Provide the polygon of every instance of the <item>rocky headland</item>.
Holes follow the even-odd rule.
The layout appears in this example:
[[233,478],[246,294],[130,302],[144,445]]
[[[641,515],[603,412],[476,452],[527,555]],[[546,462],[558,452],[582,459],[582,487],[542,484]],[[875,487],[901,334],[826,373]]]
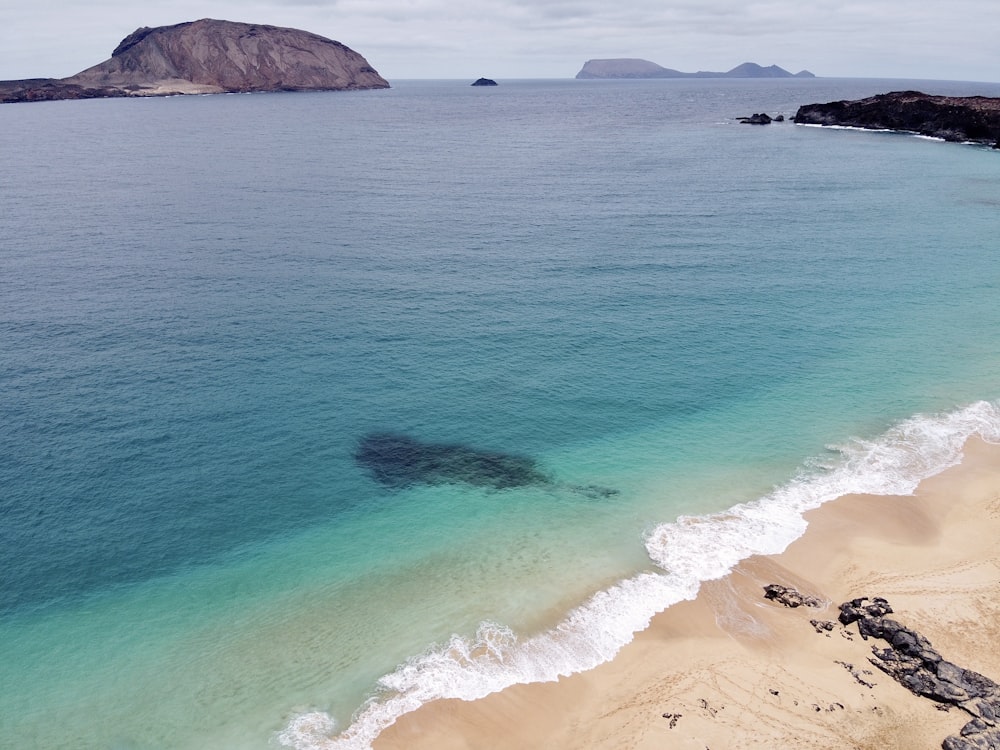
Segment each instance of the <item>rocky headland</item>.
[[908,132],[955,142],[984,143],[1000,149],[1000,99],[979,96],[957,97],[928,95],[917,91],[903,91],[883,94],[859,100],[844,100],[826,103],[805,105],[799,108],[794,119],[795,123]]
[[787,78],[794,77],[811,78],[815,77],[811,72],[804,70],[794,74],[776,65],[764,67],[752,62],[746,62],[726,72],[700,71],[692,73],[666,68],[648,60],[629,58],[597,59],[588,60],[576,75],[576,79],[635,79],[658,78]]
[[209,19],[168,26],[138,29],[123,40],[106,61],[64,79],[31,79],[0,82],[0,102],[15,102],[91,98],[278,91],[326,91],[389,88],[389,84],[368,63],[363,56],[339,42],[303,30]]

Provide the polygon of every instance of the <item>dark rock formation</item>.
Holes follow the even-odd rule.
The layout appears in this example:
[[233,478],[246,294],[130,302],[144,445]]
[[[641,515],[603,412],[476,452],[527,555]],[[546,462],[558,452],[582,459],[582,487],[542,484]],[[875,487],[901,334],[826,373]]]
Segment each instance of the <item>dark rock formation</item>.
[[793,74],[775,65],[764,67],[752,62],[744,63],[726,72],[699,71],[693,74],[663,67],[655,63],[643,59],[621,58],[619,59],[598,59],[588,60],[576,75],[576,79],[636,79],[659,78],[763,78],[816,77],[806,70]]
[[814,607],[819,607],[823,604],[818,598],[802,594],[795,589],[777,584],[768,584],[764,589],[764,595],[766,599],[778,602],[787,607],[796,608],[800,606]]
[[946,738],[941,746],[946,750],[987,750],[1000,748],[1000,685],[980,674],[947,661],[934,649],[928,639],[886,616],[894,612],[885,599],[858,598],[840,605],[840,622],[846,626],[856,622],[863,638],[875,638],[888,642],[891,648],[881,649],[872,646],[873,657],[870,662],[914,693],[944,704],[961,708],[973,717],[961,730],[960,734]]
[[118,97],[124,95],[118,87],[86,85],[67,83],[65,79],[27,79],[12,81],[0,81],[0,103],[78,99]]
[[473,86],[496,86],[498,85],[496,81],[491,79],[481,77],[471,84]]
[[748,117],[737,118],[741,123],[746,124],[764,125],[772,123],[772,118],[765,113],[755,113]]
[[902,91],[883,94],[859,100],[847,100],[801,106],[793,121],[802,124],[833,125],[908,132],[939,138],[948,141],[984,143],[1000,149],[1000,98],[934,96],[914,91]]
[[419,484],[463,483],[475,486],[503,489],[533,485],[550,485],[551,479],[538,469],[536,461],[528,457],[508,453],[485,451],[462,445],[425,443],[405,435],[386,433],[375,433],[366,436],[361,440],[355,453],[356,462],[369,471],[376,480],[387,486],[399,489]]
[[389,84],[359,54],[340,43],[311,33],[294,29],[207,19],[170,26],[138,29],[120,43],[108,60],[65,79],[34,79],[0,82],[0,101],[11,102],[63,99],[238,92],[330,90],[387,88]]

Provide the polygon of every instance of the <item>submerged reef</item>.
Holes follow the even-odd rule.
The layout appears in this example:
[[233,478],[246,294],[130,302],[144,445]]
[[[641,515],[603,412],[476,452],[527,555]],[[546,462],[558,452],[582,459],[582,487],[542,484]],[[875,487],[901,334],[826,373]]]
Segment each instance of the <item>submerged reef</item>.
[[354,455],[356,463],[381,484],[392,489],[403,489],[417,485],[460,484],[500,490],[532,486],[543,487],[554,490],[567,490],[592,499],[606,498],[619,494],[618,489],[597,485],[560,484],[539,468],[537,460],[520,454],[484,450],[461,444],[444,444],[424,442],[403,434],[387,432],[366,434],[359,442]]
[[370,473],[375,480],[388,487],[403,488],[419,484],[462,483],[480,487],[504,489],[534,485],[548,485],[552,483],[550,478],[538,469],[536,461],[530,457],[495,451],[486,451],[459,444],[440,444],[423,442],[403,434],[389,433],[373,433],[361,438],[355,454],[355,461]]

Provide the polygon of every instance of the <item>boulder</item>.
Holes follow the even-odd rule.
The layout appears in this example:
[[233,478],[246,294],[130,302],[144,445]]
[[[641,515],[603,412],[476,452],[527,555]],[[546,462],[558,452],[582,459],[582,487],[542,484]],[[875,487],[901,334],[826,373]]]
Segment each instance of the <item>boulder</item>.
[[816,597],[805,595],[790,587],[786,587],[778,584],[768,584],[764,589],[764,597],[769,600],[775,601],[789,608],[796,608],[800,606],[814,607],[820,607],[823,603]]

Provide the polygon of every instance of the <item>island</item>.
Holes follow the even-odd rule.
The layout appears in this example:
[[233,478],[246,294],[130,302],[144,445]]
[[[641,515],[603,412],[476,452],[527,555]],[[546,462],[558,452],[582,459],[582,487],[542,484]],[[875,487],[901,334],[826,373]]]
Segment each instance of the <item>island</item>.
[[286,91],[330,91],[389,88],[389,84],[368,63],[363,56],[339,42],[303,30],[210,19],[202,19],[170,26],[140,28],[125,38],[112,53],[110,59],[67,78],[0,81],[0,102],[17,102],[91,98]]
[[663,67],[651,61],[633,58],[618,58],[614,59],[596,59],[588,60],[576,75],[575,79],[635,79],[670,78],[815,78],[813,74],[806,69],[794,74],[776,65],[764,67],[752,62],[746,62],[726,72],[700,71],[693,73],[685,72]]
[[958,97],[929,95],[918,91],[903,91],[882,94],[859,100],[846,100],[805,105],[799,108],[793,120],[799,124],[851,127],[913,133],[953,142],[981,143],[1000,149],[1000,98],[977,96]]
[[498,85],[495,80],[481,77],[479,78],[470,85],[474,86],[496,86]]

